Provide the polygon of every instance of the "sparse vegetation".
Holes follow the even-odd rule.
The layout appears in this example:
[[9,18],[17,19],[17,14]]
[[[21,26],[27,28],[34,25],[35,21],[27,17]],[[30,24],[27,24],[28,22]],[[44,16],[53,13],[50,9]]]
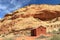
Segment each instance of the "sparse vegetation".
[[39,39],[48,38],[46,36],[42,35],[38,37],[34,40],[41,40]]
[[53,29],[52,33],[55,34],[58,32],[54,30]]
[[60,35],[55,35],[49,40],[60,40]]
[[59,31],[60,33],[60,28]]

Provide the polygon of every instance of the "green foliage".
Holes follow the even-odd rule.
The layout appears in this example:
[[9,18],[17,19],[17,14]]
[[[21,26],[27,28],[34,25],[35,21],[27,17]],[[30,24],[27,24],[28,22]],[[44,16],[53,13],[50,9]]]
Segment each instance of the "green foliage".
[[48,38],[46,36],[42,35],[36,38],[35,39],[35,40],[39,40],[44,38]]
[[59,31],[60,33],[60,28]]
[[50,39],[53,40],[60,40],[60,35],[55,35]]
[[56,31],[54,30],[51,32],[54,34],[56,34]]
[[46,38],[46,36],[41,35],[40,38]]

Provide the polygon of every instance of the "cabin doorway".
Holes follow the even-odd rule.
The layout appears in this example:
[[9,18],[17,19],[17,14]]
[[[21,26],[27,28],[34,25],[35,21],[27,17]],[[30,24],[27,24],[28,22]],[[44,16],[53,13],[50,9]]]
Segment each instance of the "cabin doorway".
[[36,36],[36,29],[32,29],[34,30],[31,30],[31,36]]

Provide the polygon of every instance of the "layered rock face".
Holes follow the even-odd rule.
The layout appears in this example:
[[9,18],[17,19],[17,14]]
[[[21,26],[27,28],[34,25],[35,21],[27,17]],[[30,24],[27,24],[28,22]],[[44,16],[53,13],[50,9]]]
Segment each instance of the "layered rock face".
[[[60,25],[60,5],[49,5],[44,4],[40,5],[30,5],[19,9],[9,14],[6,14],[3,19],[0,20],[0,34],[5,34],[14,33],[15,35],[15,32],[20,33],[20,31],[32,29],[34,29],[38,27],[43,26],[47,28],[47,26],[49,26],[53,25],[54,23],[54,26],[56,22]],[[59,28],[60,28],[60,27],[56,27]],[[59,22],[57,22],[58,20]],[[50,24],[51,24],[52,25],[50,25]],[[57,24],[56,23],[56,25],[57,25]],[[53,26],[53,28],[54,28],[54,27]]]

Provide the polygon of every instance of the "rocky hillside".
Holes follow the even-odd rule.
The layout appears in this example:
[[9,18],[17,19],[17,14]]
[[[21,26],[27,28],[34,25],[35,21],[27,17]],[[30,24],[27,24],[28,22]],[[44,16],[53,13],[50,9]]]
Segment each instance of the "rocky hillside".
[[33,5],[26,6],[15,11],[11,13],[5,15],[3,19],[0,20],[0,34],[7,34],[11,33],[20,32],[22,30],[27,30],[36,28],[42,25],[43,26],[45,26],[45,24],[48,24],[58,21],[60,22],[60,5],[45,5],[47,4],[37,5],[33,4]]

